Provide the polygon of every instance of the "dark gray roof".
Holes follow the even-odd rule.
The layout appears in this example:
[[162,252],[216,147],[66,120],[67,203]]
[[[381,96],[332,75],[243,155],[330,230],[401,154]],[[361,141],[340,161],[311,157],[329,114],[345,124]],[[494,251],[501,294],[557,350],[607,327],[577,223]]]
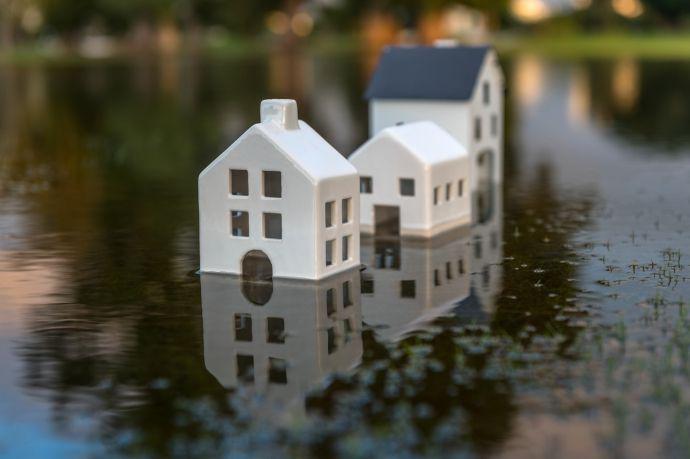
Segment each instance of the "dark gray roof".
[[378,65],[365,95],[366,99],[424,99],[467,100],[471,98],[481,67],[490,48],[486,46],[460,46],[442,47],[420,46],[388,47],[382,54]]

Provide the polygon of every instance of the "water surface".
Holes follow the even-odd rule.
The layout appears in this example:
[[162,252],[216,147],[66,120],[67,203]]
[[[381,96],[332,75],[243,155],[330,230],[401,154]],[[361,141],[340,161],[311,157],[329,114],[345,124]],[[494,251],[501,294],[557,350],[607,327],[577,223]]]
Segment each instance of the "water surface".
[[159,59],[0,67],[0,363],[0,454],[10,457],[249,455],[415,455],[453,452],[470,456],[686,456],[690,453],[688,376],[690,372],[690,323],[687,318],[690,181],[690,62],[614,60],[553,60],[526,54],[505,62],[508,84],[506,170],[505,185],[482,188],[482,221],[429,243],[364,240],[361,257],[368,269],[315,285],[273,283],[272,292],[244,290],[238,281],[218,276],[198,276],[196,178],[199,171],[258,118],[258,102],[265,97],[296,97],[302,116],[346,155],[366,139],[367,108],[361,97],[371,62],[356,55],[296,55],[288,59],[280,55],[241,60]]

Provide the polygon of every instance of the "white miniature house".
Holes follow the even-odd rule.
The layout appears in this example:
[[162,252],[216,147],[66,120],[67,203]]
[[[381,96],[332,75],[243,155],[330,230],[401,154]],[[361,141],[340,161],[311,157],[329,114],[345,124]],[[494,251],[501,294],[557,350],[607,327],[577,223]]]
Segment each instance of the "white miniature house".
[[468,149],[471,160],[471,191],[475,190],[479,181],[487,179],[496,183],[502,183],[503,149],[504,77],[495,51],[486,46],[452,46],[438,44],[438,46],[412,46],[390,47],[383,52],[366,94],[369,101],[370,121],[370,138],[383,129],[397,124],[423,120],[433,121],[446,130]]
[[471,205],[469,189],[469,157],[464,147],[439,126],[431,122],[417,122],[387,128],[382,130],[350,156],[350,160],[360,175],[360,227],[362,232],[380,235],[393,235],[428,237],[471,222]]
[[266,100],[261,103],[261,122],[251,127],[199,175],[200,239],[201,272],[230,273],[258,279],[277,277],[308,279],[320,279],[359,265],[359,200],[358,177],[355,168],[308,125],[298,119],[296,102],[292,100]]

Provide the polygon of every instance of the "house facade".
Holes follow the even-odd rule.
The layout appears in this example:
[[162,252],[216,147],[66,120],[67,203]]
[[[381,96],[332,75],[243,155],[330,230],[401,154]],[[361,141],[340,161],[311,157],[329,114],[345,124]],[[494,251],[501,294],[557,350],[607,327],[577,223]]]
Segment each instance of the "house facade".
[[246,282],[236,277],[201,273],[204,356],[205,367],[223,387],[230,389],[243,388],[239,393],[248,397],[246,407],[261,419],[274,419],[277,414],[299,414],[304,412],[303,398],[306,392],[329,374],[350,369],[360,362],[363,349],[361,334],[360,272],[356,267],[318,282],[281,279],[262,283]]
[[449,134],[434,123],[423,121],[390,127],[383,129],[351,155],[349,159],[360,175],[360,228],[363,233],[371,233],[379,235],[430,237],[458,226],[471,223],[471,204],[469,186],[469,157],[464,147]]
[[471,162],[471,190],[475,190],[480,180],[487,179],[502,184],[503,172],[504,125],[504,77],[495,51],[485,46],[414,46],[388,47],[383,53],[366,94],[369,101],[370,121],[370,138],[384,129],[397,124],[423,120],[433,121],[450,133],[469,151]]
[[359,194],[357,173],[354,167],[307,124],[298,120],[296,103],[292,100],[266,100],[261,103],[261,121],[250,128],[199,175],[200,239],[201,271],[242,275],[247,278],[262,279],[277,277],[308,279],[320,279],[359,265]]

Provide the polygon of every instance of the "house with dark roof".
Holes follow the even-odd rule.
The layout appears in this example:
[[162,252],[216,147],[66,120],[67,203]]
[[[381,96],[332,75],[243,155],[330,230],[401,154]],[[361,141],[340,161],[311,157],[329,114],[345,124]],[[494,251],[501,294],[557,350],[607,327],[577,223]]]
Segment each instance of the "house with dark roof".
[[389,126],[416,121],[432,121],[446,130],[468,150],[471,159],[470,188],[474,192],[481,181],[502,182],[503,155],[504,81],[503,74],[495,51],[487,46],[446,46],[403,46],[389,47],[383,52],[366,93],[370,109],[370,138]]

